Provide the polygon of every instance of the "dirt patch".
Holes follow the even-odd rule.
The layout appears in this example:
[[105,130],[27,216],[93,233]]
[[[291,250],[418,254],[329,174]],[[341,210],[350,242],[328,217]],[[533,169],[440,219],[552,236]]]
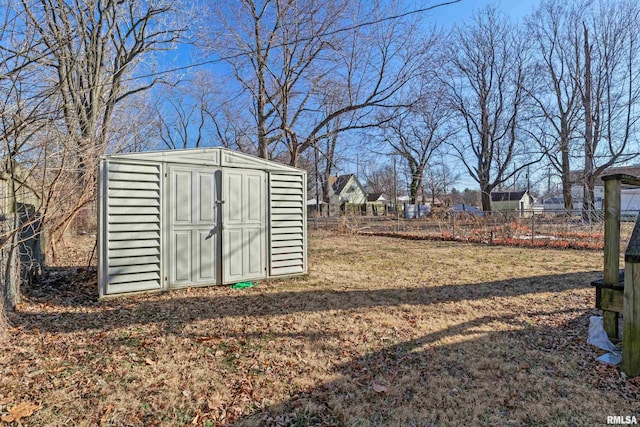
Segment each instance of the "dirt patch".
[[602,266],[602,253],[566,250],[513,248],[445,242],[415,241],[369,236],[341,236],[315,232],[309,239],[309,274],[305,277],[261,283],[255,288],[240,290],[223,287],[199,288],[97,302],[94,272],[77,267],[31,291],[12,320],[11,343],[0,351],[0,415],[6,415],[17,405],[27,403],[38,408],[20,421],[24,425],[371,425],[581,425],[606,424],[606,415],[634,415],[640,413],[640,381],[625,379],[618,370],[594,361],[599,352],[586,344],[588,317],[594,314],[594,290],[588,285]]

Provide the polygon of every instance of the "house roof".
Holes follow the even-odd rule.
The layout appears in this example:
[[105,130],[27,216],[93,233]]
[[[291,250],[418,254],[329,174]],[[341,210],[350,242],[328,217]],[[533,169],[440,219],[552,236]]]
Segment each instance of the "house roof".
[[564,204],[564,198],[562,197],[551,197],[546,199],[542,202],[545,204]]
[[491,192],[491,202],[498,202],[517,201],[521,199],[528,192],[525,190],[521,191],[507,192]]
[[333,184],[333,189],[336,194],[340,194],[344,189],[348,182],[354,175],[352,174],[346,174],[348,175],[344,175],[338,176]]
[[382,200],[387,200],[383,192],[376,192],[376,193],[372,193],[368,194],[367,199],[367,201],[372,202]]
[[[630,165],[632,166],[627,166],[611,167],[606,169],[596,176],[595,185],[600,186],[604,185],[604,184],[601,178],[603,176],[615,174],[625,174],[640,177],[640,165]],[[571,171],[569,174],[569,181],[573,184],[581,184],[584,178],[584,170],[578,170],[576,171]]]

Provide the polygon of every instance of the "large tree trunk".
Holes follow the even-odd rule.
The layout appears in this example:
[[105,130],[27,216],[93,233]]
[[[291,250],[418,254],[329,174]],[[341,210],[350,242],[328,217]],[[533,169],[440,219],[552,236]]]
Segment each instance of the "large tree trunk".
[[480,176],[480,184],[481,198],[482,210],[485,212],[491,212],[491,194],[492,188],[489,181],[490,181],[488,176]]
[[572,197],[571,188],[572,184],[570,178],[570,163],[568,145],[564,145],[562,149],[561,175],[562,189],[565,210],[570,213],[573,209],[573,201]]
[[485,187],[481,187],[481,196],[482,210],[485,212],[490,212],[491,210],[491,199],[490,194],[491,190]]
[[[416,204],[416,201],[418,193],[421,189],[422,185],[422,177],[424,172],[424,168],[419,167],[411,170],[410,196],[410,204]],[[423,202],[424,204],[424,199]]]

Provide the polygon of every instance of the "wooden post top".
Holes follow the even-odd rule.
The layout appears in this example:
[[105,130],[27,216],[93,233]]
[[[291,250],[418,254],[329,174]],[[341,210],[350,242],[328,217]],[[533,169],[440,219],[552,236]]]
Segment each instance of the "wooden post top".
[[640,263],[640,215],[636,218],[636,222],[628,244],[625,254],[625,262]]
[[632,175],[624,174],[612,174],[601,176],[602,181],[618,180],[627,185],[638,186],[640,187],[640,178]]

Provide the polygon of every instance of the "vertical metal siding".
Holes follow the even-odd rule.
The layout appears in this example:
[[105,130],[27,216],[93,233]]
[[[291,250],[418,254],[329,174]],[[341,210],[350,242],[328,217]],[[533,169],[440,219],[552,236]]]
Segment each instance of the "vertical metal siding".
[[161,253],[161,224],[160,220],[161,168],[159,164],[149,163],[135,163],[108,161],[106,165],[106,227],[104,248],[107,261],[105,293],[109,294],[158,289],[162,288],[160,257]]
[[305,273],[305,251],[306,243],[304,201],[305,190],[304,175],[270,173],[270,201],[270,276],[278,276]]

